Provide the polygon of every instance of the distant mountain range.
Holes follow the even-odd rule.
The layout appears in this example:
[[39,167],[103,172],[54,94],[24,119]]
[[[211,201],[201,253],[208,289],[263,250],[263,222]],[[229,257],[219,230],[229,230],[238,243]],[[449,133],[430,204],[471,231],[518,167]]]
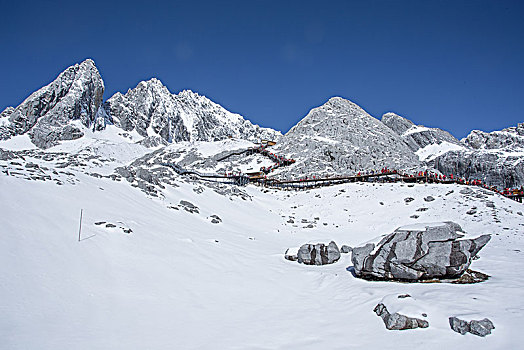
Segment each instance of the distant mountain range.
[[43,150],[52,147],[63,141],[81,138],[89,131],[99,131],[111,124],[128,133],[140,136],[143,144],[166,144],[184,141],[214,141],[232,138],[257,142],[264,138],[278,141],[274,151],[296,160],[295,164],[275,171],[270,176],[286,178],[312,175],[337,175],[384,168],[410,170],[434,169],[446,174],[475,178],[500,187],[524,186],[524,123],[499,131],[488,133],[476,130],[460,141],[442,129],[419,126],[395,113],[387,113],[379,120],[366,113],[360,106],[340,97],[333,97],[323,105],[313,109],[296,125],[284,135],[278,131],[253,124],[238,114],[232,113],[205,97],[188,90],[173,94],[157,79],[144,80],[124,94],[118,93],[103,102],[104,83],[94,62],[89,59],[65,69],[53,82],[33,93],[17,107],[7,107],[0,115],[0,140],[8,140],[21,135],[28,135],[32,143]]

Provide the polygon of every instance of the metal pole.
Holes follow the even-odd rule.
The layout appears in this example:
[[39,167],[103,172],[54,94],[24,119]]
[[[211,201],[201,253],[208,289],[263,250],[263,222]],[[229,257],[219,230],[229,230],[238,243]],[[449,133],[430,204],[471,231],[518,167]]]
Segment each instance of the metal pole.
[[78,242],[80,242],[81,238],[81,231],[82,223],[83,209],[81,209],[80,222],[79,231],[78,238]]

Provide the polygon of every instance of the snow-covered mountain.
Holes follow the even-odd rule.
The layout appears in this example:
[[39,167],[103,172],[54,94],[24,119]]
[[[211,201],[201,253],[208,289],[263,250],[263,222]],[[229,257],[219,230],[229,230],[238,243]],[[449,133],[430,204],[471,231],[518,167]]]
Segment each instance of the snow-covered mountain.
[[339,97],[334,97],[321,106],[313,109],[296,125],[284,136],[275,148],[275,152],[283,154],[296,160],[296,164],[275,172],[283,176],[296,176],[318,174],[345,174],[386,167],[393,169],[415,168],[422,166],[417,157],[399,135],[375,118],[371,116],[355,103]]
[[[233,139],[256,143],[263,139],[278,141],[272,152],[297,161],[290,166],[277,169],[270,176],[284,178],[318,175],[339,175],[386,168],[404,170],[433,168],[446,174],[450,173],[469,178],[474,177],[500,187],[521,186],[524,182],[524,124],[490,133],[475,130],[461,142],[447,132],[437,128],[428,128],[414,123],[394,113],[386,113],[380,121],[367,113],[358,105],[339,97],[332,98],[323,105],[312,110],[283,137],[280,132],[253,124],[238,114],[232,113],[209,99],[187,90],[174,95],[156,78],[144,81],[125,93],[117,93],[103,103],[104,83],[93,61],[89,59],[68,68],[51,83],[32,94],[20,106],[6,108],[0,115],[0,140],[24,138],[40,148],[47,148],[58,145],[61,141],[77,139],[91,132],[99,132],[112,125],[121,130],[123,135],[145,146],[154,148],[180,142],[206,142]],[[266,158],[255,155],[248,161],[232,158],[230,164],[218,164],[217,159],[200,159],[196,150],[184,163],[189,166],[204,167],[209,170],[240,169],[255,171],[261,167],[273,165]],[[164,158],[170,158],[170,149],[166,149]]]
[[18,135],[28,134],[35,145],[41,148],[47,148],[57,145],[59,141],[81,138],[87,129],[102,130],[108,124],[113,123],[126,132],[135,131],[143,137],[160,136],[165,142],[195,141],[211,141],[229,138],[237,138],[255,141],[262,139],[277,139],[281,136],[280,132],[253,124],[238,114],[232,113],[205,97],[188,90],[173,95],[158,79],[140,82],[136,88],[130,90],[125,94],[117,93],[102,105],[104,83],[93,61],[89,59],[70,67],[63,72],[51,83],[32,94],[16,108],[8,107],[0,115],[0,140],[6,140]]
[[157,135],[169,142],[192,141],[215,141],[232,137],[255,141],[262,139],[277,139],[282,135],[274,130],[254,125],[238,114],[232,113],[207,98],[189,90],[185,90],[177,94],[171,94],[167,88],[156,78],[138,83],[136,88],[129,90],[126,94],[116,93],[103,106],[104,110],[114,124],[126,131],[136,130],[143,137]]
[[9,107],[0,114],[0,140],[5,140],[17,135],[28,134],[35,145],[42,148],[47,148],[57,144],[60,140],[72,140],[83,136],[83,129],[92,125],[95,121],[96,115],[103,99],[104,83],[93,61],[88,59],[68,68],[57,77],[53,82],[33,93],[16,108]]

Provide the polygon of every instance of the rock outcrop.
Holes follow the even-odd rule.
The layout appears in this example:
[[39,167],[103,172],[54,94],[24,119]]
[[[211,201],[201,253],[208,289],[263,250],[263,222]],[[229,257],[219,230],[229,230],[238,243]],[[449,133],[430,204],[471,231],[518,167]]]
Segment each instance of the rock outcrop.
[[392,169],[397,169],[417,167],[421,165],[418,158],[398,134],[367,113],[355,103],[339,97],[334,97],[321,106],[313,109],[296,125],[288,132],[274,148],[274,152],[296,160],[295,164],[280,169],[274,173],[281,177],[309,176],[314,175],[352,174],[357,172],[388,167]]
[[516,127],[507,128],[500,131],[496,131],[489,133],[478,130],[474,130],[463,140],[465,144],[474,149],[498,149],[521,150],[524,146],[524,123],[518,123]]
[[429,145],[441,145],[445,143],[449,145],[455,145],[460,148],[465,146],[462,143],[448,132],[437,128],[429,128],[421,125],[417,126],[413,122],[394,113],[387,113],[382,116],[381,121],[387,126],[398,134],[407,144],[411,150],[415,152]]
[[83,136],[83,127],[89,127],[95,123],[97,113],[102,102],[104,87],[102,79],[93,61],[89,59],[68,68],[57,77],[53,82],[30,95],[19,107],[5,109],[0,116],[0,139],[5,140],[17,135],[29,133],[32,143],[41,148],[46,148],[56,145],[59,141],[75,139]]
[[458,277],[469,268],[472,259],[484,246],[491,239],[490,235],[484,235],[474,239],[460,239],[464,236],[456,232],[463,232],[458,224],[450,222],[401,227],[385,237],[378,245],[376,249],[374,244],[368,244],[364,247],[354,248],[352,252],[352,260],[356,275],[363,278],[385,280],[394,280],[415,281],[427,279],[449,279]]
[[450,317],[449,320],[450,326],[452,330],[463,335],[469,332],[470,333],[479,336],[483,337],[487,335],[491,334],[491,330],[495,329],[492,321],[485,317],[483,320],[473,320],[469,322],[460,319],[456,317]]
[[308,265],[321,265],[332,264],[340,259],[340,251],[338,247],[334,241],[331,241],[327,246],[323,243],[315,244],[306,244],[302,245],[298,251],[297,258],[299,263],[302,263]]
[[421,328],[425,328],[429,327],[429,323],[424,320],[416,318],[412,318],[398,313],[391,314],[387,309],[385,305],[380,302],[373,310],[377,315],[381,317],[385,325],[388,330],[401,330]]
[[488,133],[476,130],[471,132],[463,141],[471,149],[461,151],[457,150],[450,151],[435,158],[430,164],[443,173],[448,174],[452,173],[456,175],[471,179],[478,179],[487,184],[497,186],[498,188],[515,187],[521,187],[524,183],[524,123],[521,123],[514,127]]
[[103,108],[111,121],[117,126],[128,132],[135,130],[143,137],[152,136],[158,136],[168,142],[191,141],[214,141],[226,139],[231,137],[255,141],[262,139],[277,139],[282,135],[274,130],[260,127],[251,123],[238,114],[232,113],[207,98],[189,90],[185,90],[177,94],[172,94],[160,80],[154,78],[147,81],[142,81],[133,89],[128,90],[126,94],[117,93],[104,103]]

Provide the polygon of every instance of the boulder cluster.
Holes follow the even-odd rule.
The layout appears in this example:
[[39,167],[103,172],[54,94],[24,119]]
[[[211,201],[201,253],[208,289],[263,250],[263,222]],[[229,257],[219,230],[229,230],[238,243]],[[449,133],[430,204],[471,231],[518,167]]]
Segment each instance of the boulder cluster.
[[491,334],[491,330],[495,328],[493,324],[489,319],[485,318],[482,320],[473,320],[469,322],[460,319],[456,317],[450,317],[449,320],[450,326],[452,330],[459,333],[463,335],[469,332],[470,333],[479,336],[483,337],[487,335]]

